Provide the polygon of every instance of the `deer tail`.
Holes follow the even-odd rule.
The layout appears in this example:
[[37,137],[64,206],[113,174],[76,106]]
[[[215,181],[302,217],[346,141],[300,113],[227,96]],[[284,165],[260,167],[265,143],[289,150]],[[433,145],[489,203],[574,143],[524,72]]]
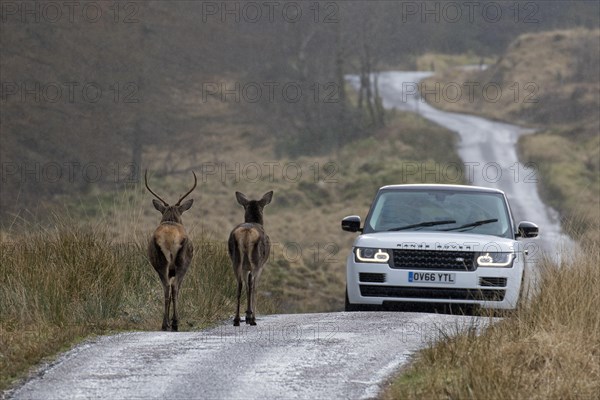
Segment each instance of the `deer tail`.
[[241,232],[236,236],[237,243],[237,247],[240,264],[243,270],[248,268],[249,261],[247,257],[247,240],[248,236],[245,232]]
[[255,229],[251,228],[242,228],[237,231],[235,237],[237,244],[237,249],[241,267],[246,270],[250,270],[252,269],[249,256],[252,252],[259,237],[258,233]]
[[169,284],[172,284],[176,275],[175,255],[172,253],[170,253],[170,259],[168,260],[168,264],[167,268],[168,272],[168,276]]

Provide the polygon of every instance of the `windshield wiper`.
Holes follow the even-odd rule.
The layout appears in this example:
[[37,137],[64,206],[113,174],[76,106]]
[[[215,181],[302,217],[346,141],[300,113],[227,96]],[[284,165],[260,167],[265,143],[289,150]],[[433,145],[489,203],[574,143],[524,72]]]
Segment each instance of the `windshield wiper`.
[[461,226],[447,229],[442,229],[442,231],[448,231],[457,230],[465,228],[473,228],[482,225],[495,222],[498,222],[498,219],[486,219],[488,220],[484,220],[476,221],[471,223],[465,224]]
[[456,223],[456,221],[454,220],[444,220],[442,221],[432,221],[424,222],[416,224],[404,226],[396,228],[388,229],[388,231],[396,231],[420,227],[427,227],[439,225]]

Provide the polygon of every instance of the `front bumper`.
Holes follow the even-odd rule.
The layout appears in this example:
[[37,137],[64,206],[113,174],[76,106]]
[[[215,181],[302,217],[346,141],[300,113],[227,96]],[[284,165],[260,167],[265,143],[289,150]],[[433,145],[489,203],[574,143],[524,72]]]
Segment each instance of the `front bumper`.
[[[384,301],[400,302],[449,303],[478,305],[483,308],[504,309],[514,309],[518,301],[523,271],[522,257],[517,259],[511,268],[480,267],[473,271],[403,269],[391,268],[388,264],[368,263],[356,262],[352,252],[347,259],[347,279],[348,301],[353,304],[359,304],[382,305]],[[421,283],[409,282],[409,271],[417,272],[453,273],[455,277],[454,283]]]

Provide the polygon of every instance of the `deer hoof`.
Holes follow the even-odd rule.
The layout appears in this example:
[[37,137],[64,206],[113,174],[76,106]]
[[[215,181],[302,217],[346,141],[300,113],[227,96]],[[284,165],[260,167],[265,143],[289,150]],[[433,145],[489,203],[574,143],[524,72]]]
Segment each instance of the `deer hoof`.
[[239,318],[235,318],[233,322],[233,326],[240,326],[240,320]]

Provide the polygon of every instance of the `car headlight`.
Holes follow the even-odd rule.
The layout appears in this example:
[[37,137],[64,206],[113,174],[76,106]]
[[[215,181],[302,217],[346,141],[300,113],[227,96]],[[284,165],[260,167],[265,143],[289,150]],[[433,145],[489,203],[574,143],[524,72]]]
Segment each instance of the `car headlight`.
[[356,261],[360,262],[379,263],[387,263],[389,259],[389,255],[387,251],[383,249],[369,248],[361,248],[357,247],[355,250],[355,255]]
[[515,253],[503,252],[487,252],[483,253],[480,253],[476,260],[477,265],[481,267],[512,267],[512,264],[515,257]]

